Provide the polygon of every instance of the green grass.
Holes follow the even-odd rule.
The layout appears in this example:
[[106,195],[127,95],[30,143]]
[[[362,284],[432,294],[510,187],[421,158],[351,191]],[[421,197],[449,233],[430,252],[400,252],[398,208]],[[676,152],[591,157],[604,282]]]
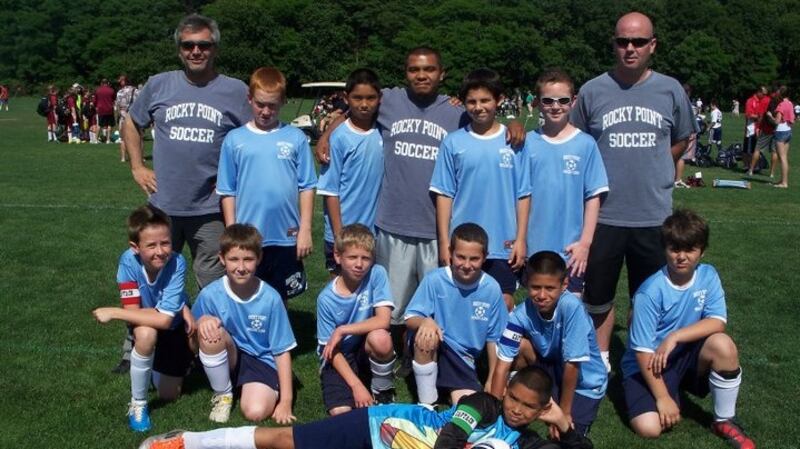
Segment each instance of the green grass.
[[[94,307],[118,304],[114,279],[118,255],[126,246],[124,221],[128,212],[146,199],[132,180],[127,165],[119,163],[117,146],[47,144],[44,120],[34,114],[36,99],[12,99],[12,112],[0,112],[0,222],[0,315],[4,322],[0,332],[0,447],[17,448],[132,448],[143,438],[128,431],[124,415],[129,395],[129,378],[108,372],[117,363],[124,326],[119,322],[104,326],[94,323],[90,313]],[[800,448],[796,421],[799,414],[800,368],[795,295],[798,290],[800,196],[797,183],[789,190],[772,189],[766,182],[754,182],[752,190],[720,190],[708,188],[675,191],[675,205],[695,208],[712,223],[712,243],[704,259],[718,268],[728,297],[729,331],[739,345],[744,374],[738,415],[761,448]],[[615,375],[592,432],[596,447],[722,448],[727,446],[707,431],[711,400],[688,397],[682,424],[655,443],[636,438],[626,426],[622,408],[619,376]],[[321,252],[321,214],[315,217],[315,252],[305,263],[310,275],[310,291],[290,303],[291,319],[301,347],[293,352],[294,366],[303,383],[295,410],[301,423],[324,417],[313,349],[315,297],[326,281]],[[174,428],[207,429],[214,427],[207,419],[210,391],[201,372],[187,379],[185,395],[174,404],[153,403],[154,433]],[[626,300],[619,299],[614,358],[621,356],[625,335]],[[725,146],[741,138],[742,122],[726,114],[724,125]],[[707,182],[714,178],[741,179],[743,174],[714,168],[701,169]],[[230,426],[246,424],[238,411],[233,412]],[[404,385],[399,385],[401,399],[410,399]],[[297,107],[288,106],[284,114],[293,115]],[[624,299],[624,278],[617,293]],[[697,170],[687,167],[687,175]]]

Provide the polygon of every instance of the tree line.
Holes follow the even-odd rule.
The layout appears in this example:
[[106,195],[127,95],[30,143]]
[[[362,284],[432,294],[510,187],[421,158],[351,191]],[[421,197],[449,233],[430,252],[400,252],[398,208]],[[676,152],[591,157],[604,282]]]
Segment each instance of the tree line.
[[135,82],[143,82],[151,74],[180,67],[172,34],[181,15],[196,11],[217,19],[223,36],[218,64],[223,73],[245,80],[256,67],[274,64],[288,76],[290,95],[298,95],[301,82],[343,79],[352,69],[364,66],[374,68],[386,86],[403,83],[403,56],[408,49],[425,44],[441,50],[448,75],[443,89],[453,93],[467,71],[483,66],[498,70],[508,88],[530,89],[542,68],[557,66],[566,69],[579,84],[609,68],[613,62],[611,38],[617,16],[636,9],[653,17],[658,43],[653,67],[692,85],[694,95],[719,98],[725,106],[733,98],[746,98],[759,84],[786,83],[794,90],[800,87],[800,0],[518,0],[337,0],[226,0],[208,1],[146,0],[87,0],[65,3],[59,0],[0,0],[0,55],[0,83],[37,95],[51,82],[63,87],[76,82],[96,86],[101,78],[127,73]]

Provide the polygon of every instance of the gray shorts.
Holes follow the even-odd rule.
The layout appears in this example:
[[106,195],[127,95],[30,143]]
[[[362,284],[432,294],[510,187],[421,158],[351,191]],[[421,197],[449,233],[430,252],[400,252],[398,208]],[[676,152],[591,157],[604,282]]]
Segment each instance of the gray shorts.
[[391,290],[395,305],[392,315],[392,325],[404,325],[403,316],[407,305],[425,274],[438,267],[438,251],[437,240],[402,236],[378,229],[376,241],[376,263],[382,265],[387,271]]
[[756,146],[756,150],[764,152],[768,151],[771,152],[775,150],[774,134],[762,134],[758,136]]
[[224,269],[219,260],[219,240],[224,230],[224,226],[221,214],[210,214],[206,215],[188,217],[178,216],[170,216],[172,223],[172,244],[174,252],[180,253],[185,243],[188,243],[193,261],[193,269],[199,287],[202,288],[225,274]]

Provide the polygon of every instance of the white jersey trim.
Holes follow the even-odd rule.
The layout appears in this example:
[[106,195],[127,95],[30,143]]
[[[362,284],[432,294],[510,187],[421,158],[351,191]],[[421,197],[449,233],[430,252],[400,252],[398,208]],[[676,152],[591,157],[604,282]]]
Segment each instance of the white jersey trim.
[[326,196],[338,197],[340,196],[339,193],[331,192],[333,191],[323,190],[317,189],[316,193],[317,195]]
[[568,359],[567,362],[576,362],[580,363],[582,362],[586,362],[590,361],[590,357],[588,356],[585,356],[576,358],[570,359]]
[[722,322],[727,324],[727,320],[725,317],[719,316],[713,315],[715,316],[710,316],[705,318],[711,318],[716,319],[722,321]]
[[565,143],[571,140],[581,133],[580,129],[576,128],[571,134],[563,138],[559,139],[550,137],[542,133],[540,135],[542,139],[551,144],[555,144],[556,145]]
[[355,134],[365,136],[369,135],[376,131],[374,127],[367,131],[363,131],[356,128],[355,127],[352,123],[351,119],[349,117],[345,122],[345,124],[348,128],[351,131]]
[[484,140],[490,140],[495,138],[501,135],[501,133],[505,133],[506,129],[505,125],[500,124],[500,128],[497,132],[487,135],[480,135],[474,132],[472,128],[472,125],[468,125],[467,128],[468,133],[473,137],[477,139]]
[[223,285],[228,296],[236,302],[239,303],[244,304],[248,303],[258,297],[262,290],[264,285],[264,281],[259,281],[258,288],[254,294],[249,298],[243,299],[234,293],[230,287],[229,280],[226,275],[223,278]]
[[175,312],[167,311],[162,309],[158,307],[155,307],[155,308],[158,312],[169,316],[174,318],[176,314]]
[[652,349],[651,348],[639,347],[632,347],[633,350],[637,352],[652,353],[656,352]]
[[263,130],[256,127],[253,121],[249,121],[245,126],[250,131],[256,134],[263,135],[269,134],[277,131],[282,128],[283,124],[279,121],[277,125],[273,128],[269,130]]
[[594,191],[590,192],[586,197],[585,199],[589,199],[596,196],[600,195],[602,193],[607,192],[610,190],[608,186],[604,186],[599,188]]
[[669,276],[669,272],[668,268],[665,268],[666,272],[665,275],[666,281],[670,287],[671,287],[675,290],[680,291],[685,291],[692,287],[695,282],[697,274],[697,270],[695,270],[692,277],[690,281],[684,285],[680,286],[673,283]]
[[395,308],[394,302],[390,300],[381,300],[373,305],[373,310],[374,308],[383,307],[389,307],[393,309]]

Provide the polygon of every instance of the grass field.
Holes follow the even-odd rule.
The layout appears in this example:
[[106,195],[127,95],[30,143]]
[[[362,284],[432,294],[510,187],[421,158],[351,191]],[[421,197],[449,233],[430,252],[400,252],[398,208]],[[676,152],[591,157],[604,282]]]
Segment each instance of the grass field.
[[[130,210],[146,201],[114,145],[46,144],[44,119],[34,114],[36,99],[11,99],[12,112],[0,112],[0,191],[6,192],[0,202],[0,314],[4,322],[0,331],[0,448],[131,448],[144,437],[128,431],[125,415],[129,392],[129,378],[108,372],[117,363],[124,327],[119,321],[103,327],[93,321],[90,311],[97,306],[118,304],[115,275],[118,256],[126,246],[124,220]],[[755,177],[752,190],[711,189],[712,178],[741,179],[742,173],[706,167],[702,171],[709,188],[674,191],[675,206],[696,208],[711,223],[712,241],[704,260],[718,267],[727,295],[729,330],[739,347],[745,377],[739,401],[739,417],[761,448],[800,448],[797,418],[800,414],[800,337],[797,328],[800,315],[795,304],[800,286],[800,177],[789,190],[773,189],[764,177]],[[706,430],[710,420],[710,400],[688,397],[684,403],[684,422],[655,443],[636,438],[625,424],[619,374],[615,374],[591,436],[597,448],[724,448],[725,444]],[[293,353],[294,368],[303,383],[294,411],[302,423],[324,416],[315,358],[315,296],[327,280],[322,261],[321,214],[315,215],[315,251],[306,264],[310,279],[309,291],[290,302],[290,317],[300,345]],[[152,403],[153,434],[177,428],[204,430],[214,427],[208,418],[210,391],[201,370],[187,378],[184,397],[172,404]],[[619,299],[613,358],[618,362],[626,339],[625,322],[627,300]],[[726,115],[724,136],[726,145],[741,138],[742,122]],[[233,412],[230,426],[246,424],[238,411]],[[399,381],[400,399],[409,400],[407,390]],[[294,113],[296,106],[288,106],[285,113]],[[618,298],[625,298],[621,281]],[[194,296],[196,287],[187,281]],[[687,167],[687,175],[697,170]]]

